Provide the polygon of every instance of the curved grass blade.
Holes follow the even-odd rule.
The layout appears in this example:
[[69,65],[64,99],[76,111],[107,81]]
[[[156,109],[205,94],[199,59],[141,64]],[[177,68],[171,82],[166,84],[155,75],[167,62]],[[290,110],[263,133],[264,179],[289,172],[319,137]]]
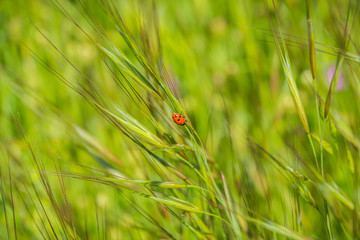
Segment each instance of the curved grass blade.
[[148,92],[157,98],[161,100],[163,100],[162,96],[160,94],[150,82],[133,64],[122,54],[117,50],[118,54],[115,54],[111,52],[104,47],[100,45],[99,44],[99,48],[114,62],[126,73],[140,85],[145,88]]
[[[270,12],[267,1],[264,0],[264,3],[266,10],[269,22],[270,23],[276,48],[281,62],[290,91],[295,106],[301,122],[307,134],[311,133],[310,131],[305,111],[302,104],[294,77],[292,72],[290,60],[285,43],[280,30],[277,30],[277,27],[273,23],[270,16]],[[276,16],[277,21],[279,26],[279,21],[274,3],[274,9]]]
[[344,55],[340,55],[338,61],[336,65],[335,72],[331,81],[330,87],[328,92],[325,104],[324,115],[325,118],[327,118],[329,111],[330,105],[338,83],[339,76],[340,70],[344,59]]

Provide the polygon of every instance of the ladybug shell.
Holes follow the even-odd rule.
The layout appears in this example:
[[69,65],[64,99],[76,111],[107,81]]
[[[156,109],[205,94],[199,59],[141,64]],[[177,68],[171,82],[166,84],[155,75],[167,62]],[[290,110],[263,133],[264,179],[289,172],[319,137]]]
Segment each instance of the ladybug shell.
[[184,117],[177,113],[173,113],[172,116],[173,119],[176,124],[181,125],[185,125],[186,121],[186,119]]

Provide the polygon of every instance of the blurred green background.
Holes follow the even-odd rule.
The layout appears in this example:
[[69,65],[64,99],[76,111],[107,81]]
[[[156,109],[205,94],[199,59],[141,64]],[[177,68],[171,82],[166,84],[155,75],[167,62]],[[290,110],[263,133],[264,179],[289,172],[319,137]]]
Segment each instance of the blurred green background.
[[[139,1],[57,1],[0,1],[0,144],[1,188],[0,239],[55,239],[59,238],[92,239],[226,239],[308,239],[359,239],[359,180],[358,176],[359,146],[359,29],[357,1],[311,1],[311,13],[316,53],[316,89],[310,71],[306,1],[288,0],[276,2],[277,23],[271,1],[267,1],[271,9],[266,10],[264,1],[236,0],[212,1]],[[115,62],[108,59],[97,46],[111,43],[132,62],[137,62],[139,56],[130,49],[116,28],[119,24],[106,10],[108,6],[114,7],[133,37],[131,41],[144,49],[142,55],[158,61],[152,63],[169,78],[163,82],[178,99],[185,116],[201,140],[210,166],[209,173],[226,196],[222,174],[226,179],[234,211],[233,219],[219,213],[214,213],[241,227],[241,234],[227,232],[224,222],[210,216],[194,213],[195,220],[185,216],[184,211],[135,193],[131,189],[114,187],[104,178],[109,174],[121,175],[131,179],[167,182],[181,181],[167,177],[148,154],[100,115],[93,104],[60,81],[59,76],[83,86],[116,106],[173,147],[176,154],[184,154],[176,146],[192,148],[193,154],[185,153],[190,162],[196,162],[198,156],[190,128],[177,126],[172,122],[171,115],[174,110],[157,101],[143,88],[117,70]],[[304,130],[290,92],[274,37],[284,40],[291,63],[292,71],[313,137]],[[157,191],[182,199],[198,206],[205,205],[212,211],[211,200],[195,189],[154,189],[143,185],[146,194],[157,196]],[[316,109],[316,96],[326,99],[332,74],[341,53],[346,57],[339,67],[339,88],[334,95],[329,109],[336,119],[323,120],[324,103]],[[196,185],[205,187],[191,170],[153,146],[148,149],[170,162]],[[268,14],[283,34],[277,35],[269,22]],[[315,158],[319,161],[322,156],[325,175],[316,167]],[[76,173],[73,177],[59,177],[59,172]],[[141,64],[135,63],[147,78],[149,74]],[[44,178],[48,179],[51,190],[43,185]],[[41,167],[34,159],[29,148],[33,149]],[[125,87],[114,81],[114,75],[124,83]],[[202,219],[209,232],[202,227],[197,218]],[[341,51],[347,39],[346,52]],[[193,232],[201,232],[203,237]]]

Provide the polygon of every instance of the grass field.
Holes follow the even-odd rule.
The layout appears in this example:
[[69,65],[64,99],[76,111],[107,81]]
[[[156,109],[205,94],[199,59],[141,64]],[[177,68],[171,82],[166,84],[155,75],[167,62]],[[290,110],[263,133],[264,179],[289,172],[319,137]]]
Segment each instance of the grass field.
[[[360,16],[359,1],[262,0],[210,0],[206,1],[126,0],[18,0],[0,2],[0,239],[360,239],[360,120]],[[177,125],[172,118],[173,113],[181,114],[188,122],[184,125]]]

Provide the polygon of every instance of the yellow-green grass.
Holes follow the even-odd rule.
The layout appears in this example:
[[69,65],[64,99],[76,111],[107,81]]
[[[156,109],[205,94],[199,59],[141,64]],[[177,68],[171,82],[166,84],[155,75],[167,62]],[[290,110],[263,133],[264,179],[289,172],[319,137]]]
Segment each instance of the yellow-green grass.
[[[355,0],[344,4],[337,1],[215,1],[132,1],[128,0],[78,1],[1,1],[0,7],[0,239],[359,239],[359,189],[359,119],[360,115],[359,66],[359,6]],[[172,119],[172,112],[186,116],[187,124],[179,127]],[[329,80],[326,72],[333,66],[335,75]],[[341,90],[335,89],[340,82],[345,84]]]

